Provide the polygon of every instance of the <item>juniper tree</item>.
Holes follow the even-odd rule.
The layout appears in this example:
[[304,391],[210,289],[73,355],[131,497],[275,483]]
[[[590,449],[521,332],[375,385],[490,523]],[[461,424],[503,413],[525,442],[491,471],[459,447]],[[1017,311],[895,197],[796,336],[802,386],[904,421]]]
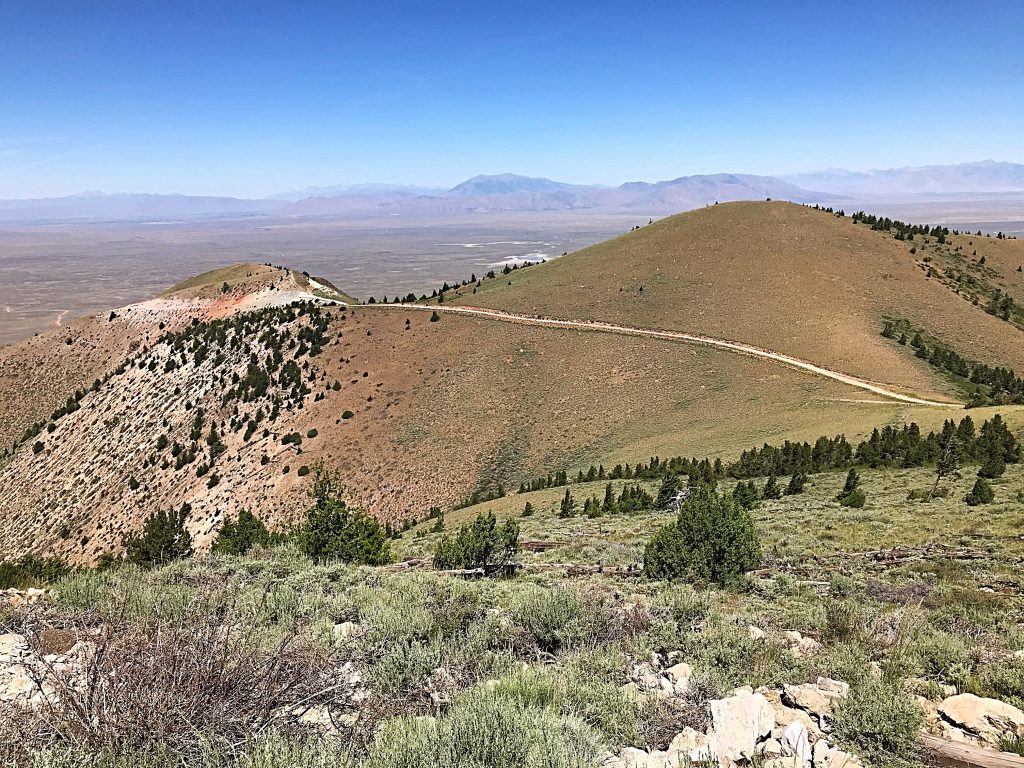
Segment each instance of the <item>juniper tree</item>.
[[975,506],[990,503],[994,500],[994,492],[988,480],[982,477],[978,477],[972,489],[965,498],[965,502],[970,506]]
[[796,472],[791,477],[785,491],[785,495],[796,495],[804,492],[807,475],[802,472]]
[[435,516],[435,522],[429,531],[432,533],[439,533],[445,531],[445,522],[443,513],[439,508]]
[[603,511],[609,514],[615,511],[615,497],[611,482],[608,483],[605,488],[604,498],[602,506]]
[[568,488],[567,488],[561,503],[559,515],[560,518],[568,518],[574,516],[575,512],[575,502]]
[[264,523],[260,520],[249,510],[244,509],[239,512],[236,520],[225,520],[212,547],[213,552],[222,554],[239,555],[246,553],[254,546],[266,546],[271,543],[272,537]]
[[859,474],[856,469],[851,467],[847,475],[843,490],[837,497],[838,501],[844,496],[849,494],[858,489],[860,482]]
[[761,548],[750,512],[741,508],[731,497],[719,495],[708,486],[701,484],[694,489],[692,494],[682,505],[676,520],[660,529],[646,546],[644,554],[644,574],[650,578],[673,580],[679,578],[704,579],[720,583],[727,581],[758,565],[761,559]]
[[391,561],[390,547],[382,526],[359,509],[349,507],[341,497],[343,489],[339,473],[326,470],[321,462],[314,467],[314,479],[310,494],[314,503],[307,511],[306,519],[300,530],[299,541],[300,549],[317,562],[335,560],[370,565],[382,565]]
[[940,452],[936,468],[936,479],[929,496],[934,496],[942,479],[948,476],[959,476],[961,452],[959,436],[953,421],[949,420],[945,422],[940,438],[939,447]]
[[191,556],[193,552],[191,535],[184,525],[191,511],[191,506],[185,502],[177,512],[160,510],[145,519],[141,533],[136,536],[126,536],[123,541],[127,559],[137,565],[146,566],[162,565],[173,560]]
[[454,538],[444,537],[437,545],[434,557],[434,567],[440,569],[464,569],[485,568],[510,563],[518,553],[519,526],[517,522],[511,518],[498,526],[494,512],[479,513],[475,520],[462,526]]
[[866,495],[860,488],[860,479],[859,475],[853,467],[848,472],[843,490],[836,496],[836,500],[842,505],[848,507],[860,508],[864,506],[866,499]]
[[656,507],[659,509],[668,509],[677,496],[680,490],[680,480],[678,474],[670,473],[665,475],[660,486],[656,501]]
[[733,490],[732,495],[736,502],[744,509],[752,509],[757,506],[759,495],[758,489],[752,480],[746,482],[740,481]]

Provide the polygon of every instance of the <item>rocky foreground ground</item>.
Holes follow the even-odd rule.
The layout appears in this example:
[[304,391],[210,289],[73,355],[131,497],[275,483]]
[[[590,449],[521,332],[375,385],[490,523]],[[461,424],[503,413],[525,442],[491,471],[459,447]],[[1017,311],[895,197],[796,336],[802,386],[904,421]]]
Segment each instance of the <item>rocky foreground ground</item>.
[[[861,767],[867,763],[860,756],[837,745],[833,733],[833,709],[851,692],[847,682],[820,676],[814,682],[797,681],[779,686],[739,687],[724,696],[699,702],[701,729],[687,726],[673,736],[666,749],[646,751],[631,747],[598,755],[597,764],[605,768],[672,768],[710,760],[725,768],[755,764],[767,768],[824,768]],[[103,672],[96,655],[105,651],[102,643],[70,633],[43,633],[39,635],[11,633],[0,635],[0,701],[25,713],[55,708],[61,698],[92,685],[86,678]],[[1024,711],[998,700],[955,691],[951,686],[928,686],[927,681],[910,678],[903,682],[922,712],[923,732],[950,742],[994,751],[1024,736]],[[339,738],[359,720],[361,707],[372,694],[356,664],[340,661],[329,675],[346,694],[329,705],[310,704],[285,707],[274,713],[274,719],[281,724],[329,738]],[[681,712],[701,699],[694,689],[703,684],[681,652],[670,652],[631,662],[630,681],[619,690],[629,700],[655,700]],[[439,715],[453,702],[454,682],[444,668],[435,669],[428,678],[431,704]],[[2,595],[3,604],[16,610],[44,606],[48,593],[43,589],[11,590]],[[800,659],[812,658],[822,649],[818,641],[793,630],[784,634],[787,652]],[[331,633],[337,650],[359,641],[366,630],[357,622],[348,621],[335,624]],[[753,625],[746,627],[750,640],[767,643],[765,631]],[[117,681],[110,678],[101,687],[116,696]],[[484,682],[483,687],[497,687],[499,680]],[[871,674],[882,675],[876,664]],[[931,697],[914,692],[930,691]]]

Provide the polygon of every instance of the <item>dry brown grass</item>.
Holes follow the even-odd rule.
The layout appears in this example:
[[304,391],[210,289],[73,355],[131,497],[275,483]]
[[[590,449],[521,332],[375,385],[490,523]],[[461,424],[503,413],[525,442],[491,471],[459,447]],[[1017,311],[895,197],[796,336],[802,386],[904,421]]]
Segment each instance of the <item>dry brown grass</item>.
[[954,296],[937,281],[928,279],[909,252],[910,245],[841,218],[793,204],[740,202],[714,206],[681,214],[549,263],[510,275],[512,287],[504,280],[490,281],[475,294],[464,291],[459,303],[499,308],[510,311],[686,331],[746,342],[814,361],[838,370],[923,393],[939,394],[946,389],[923,364],[889,345],[879,336],[884,316],[903,317],[929,329],[961,353],[989,363],[1024,368],[1024,348],[1000,321]]
[[[754,445],[843,433],[856,440],[878,425],[915,420],[927,431],[957,412],[873,401],[859,390],[772,363],[672,341],[522,326],[450,314],[431,324],[423,311],[358,309],[337,315],[333,341],[310,365],[316,381],[302,409],[283,413],[267,438],[226,432],[227,451],[216,467],[221,482],[211,489],[193,466],[177,472],[144,465],[165,422],[186,430],[185,398],[223,419],[219,387],[183,366],[170,375],[137,370],[83,400],[83,409],[61,419],[40,455],[24,448],[0,470],[0,526],[7,553],[50,549],[86,561],[119,547],[121,537],[152,510],[192,504],[191,528],[201,548],[211,541],[221,520],[247,506],[279,526],[297,520],[307,504],[306,484],[297,471],[320,460],[341,470],[356,500],[382,519],[422,518],[431,505],[450,506],[478,488],[516,488],[521,481],[549,471],[675,455],[732,457]],[[687,330],[755,343],[923,395],[947,396],[950,389],[931,368],[878,335],[885,313],[916,319],[968,356],[1004,363],[1024,360],[1015,330],[926,278],[905,245],[824,213],[788,204],[737,203],[690,212],[542,266],[488,282],[476,295],[464,290],[462,302],[521,312]],[[317,429],[319,435],[297,447],[280,444],[281,434]],[[219,272],[183,285],[185,292],[219,286],[227,273]],[[53,363],[20,358],[34,380],[42,380]],[[1014,427],[1024,422],[1020,408],[1001,408]],[[13,377],[9,391],[30,392],[33,382]],[[121,355],[113,332],[96,346]],[[153,330],[125,326],[116,338],[130,338]]]

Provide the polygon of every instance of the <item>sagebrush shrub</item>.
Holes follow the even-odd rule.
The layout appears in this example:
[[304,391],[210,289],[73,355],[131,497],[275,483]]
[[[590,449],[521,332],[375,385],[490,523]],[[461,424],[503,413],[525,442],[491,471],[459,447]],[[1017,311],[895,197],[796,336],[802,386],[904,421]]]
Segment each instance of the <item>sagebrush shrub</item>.
[[149,620],[140,628],[108,617],[107,632],[94,636],[96,651],[86,659],[81,677],[72,669],[52,669],[51,684],[37,713],[54,733],[57,742],[79,745],[96,752],[165,754],[175,765],[198,764],[211,747],[237,752],[253,735],[274,724],[281,707],[333,701],[335,684],[325,653],[301,642],[292,631],[275,643],[268,643],[258,628],[233,626],[228,618],[213,621],[193,604],[193,611],[178,621]]
[[385,722],[378,731],[370,750],[367,768],[433,768],[437,766],[458,766],[462,768],[590,768],[601,746],[601,736],[577,717],[563,714],[549,706],[539,706],[487,689],[473,689],[461,696],[447,713],[435,719],[398,718]]
[[897,688],[867,675],[850,689],[849,694],[834,705],[834,729],[841,742],[854,747],[857,752],[865,758],[868,764],[882,766],[892,764],[896,760],[914,760],[917,756],[917,741],[923,718],[923,711],[918,704]]
[[528,632],[540,650],[545,653],[554,654],[566,648],[578,647],[582,645],[587,633],[584,599],[577,590],[566,587],[542,589],[537,588],[524,592],[512,608],[511,613],[515,621]]

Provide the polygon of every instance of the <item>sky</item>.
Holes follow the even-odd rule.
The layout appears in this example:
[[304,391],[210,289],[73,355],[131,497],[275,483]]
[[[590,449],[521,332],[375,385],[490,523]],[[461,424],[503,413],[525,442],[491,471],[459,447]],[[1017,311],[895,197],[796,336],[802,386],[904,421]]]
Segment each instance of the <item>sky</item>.
[[448,187],[476,174],[511,172],[579,183],[617,183],[719,172],[781,174],[832,167],[863,169],[995,159],[1024,163],[1024,2],[1017,0],[863,2],[552,2],[475,0],[471,2],[197,2],[0,0],[0,198],[59,196],[91,190],[225,195],[257,197],[308,186],[376,182]]

